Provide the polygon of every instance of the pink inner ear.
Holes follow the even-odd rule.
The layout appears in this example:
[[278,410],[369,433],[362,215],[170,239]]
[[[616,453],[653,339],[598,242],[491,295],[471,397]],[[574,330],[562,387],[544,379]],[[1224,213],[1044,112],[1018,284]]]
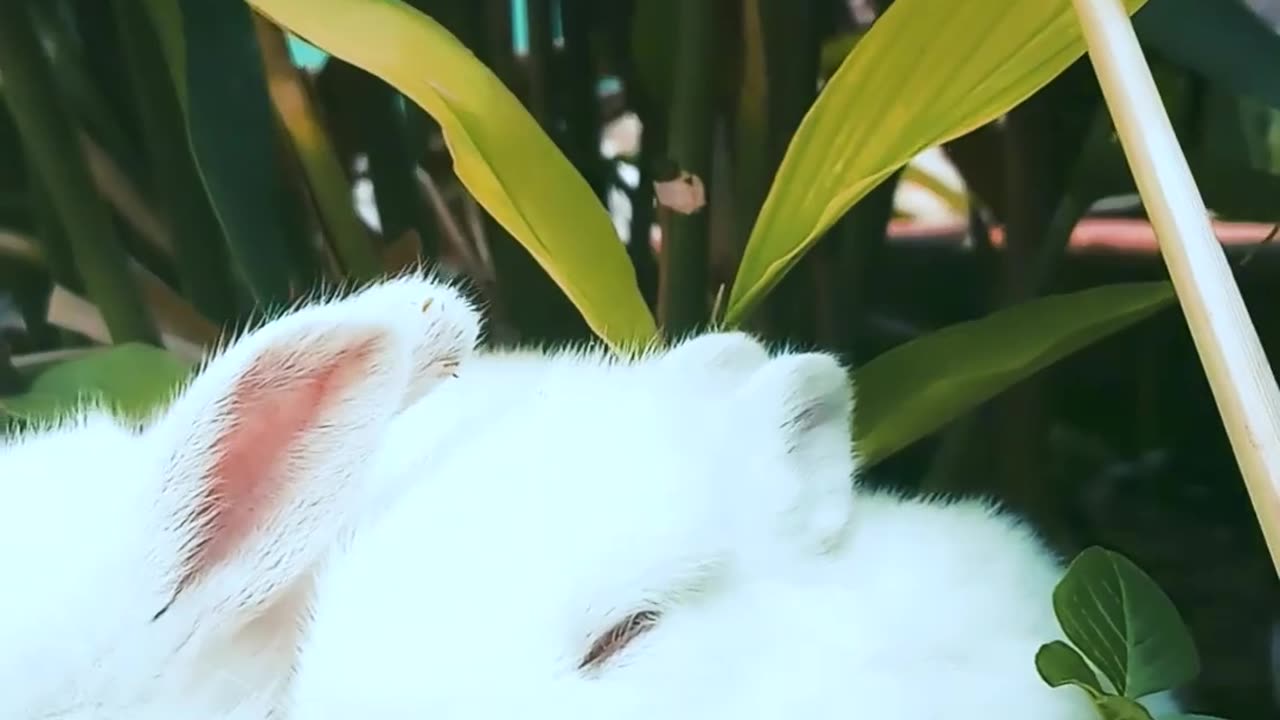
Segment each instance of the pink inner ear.
[[328,356],[323,363],[315,363],[315,358],[285,349],[268,350],[234,384],[223,413],[223,425],[210,450],[216,460],[208,471],[203,499],[193,514],[200,522],[201,539],[195,545],[179,590],[227,558],[273,508],[288,484],[301,479],[291,477],[287,465],[308,432],[314,428],[326,409],[351,383],[368,370],[368,361],[375,350],[375,338]]

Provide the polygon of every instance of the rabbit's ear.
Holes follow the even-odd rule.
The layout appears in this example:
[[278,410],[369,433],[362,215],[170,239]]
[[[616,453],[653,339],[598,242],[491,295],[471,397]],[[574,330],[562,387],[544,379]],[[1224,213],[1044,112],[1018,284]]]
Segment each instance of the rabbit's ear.
[[411,404],[425,395],[441,380],[457,373],[463,360],[473,352],[483,333],[482,318],[473,305],[456,289],[428,274],[414,273],[383,281],[341,302],[348,312],[376,314],[398,314],[403,317],[417,319],[417,334],[411,337],[411,355],[410,382],[402,401],[402,408]]
[[749,334],[738,331],[726,331],[697,335],[676,344],[662,355],[659,362],[663,368],[694,371],[711,370],[737,375],[744,375],[760,368],[768,362],[769,354],[763,344]]
[[764,455],[761,467],[763,482],[774,486],[764,488],[766,497],[774,497],[780,506],[782,529],[812,549],[825,550],[838,542],[851,515],[855,460],[852,443],[853,387],[847,372],[833,356],[819,353],[785,355],[769,362],[751,377],[738,392],[739,415],[752,424],[751,444]]
[[163,480],[159,509],[162,562],[171,565],[172,606],[199,614],[259,608],[285,590],[336,540],[360,507],[358,495],[390,418],[414,395],[426,392],[435,381],[449,376],[471,350],[478,333],[478,319],[470,307],[446,287],[419,279],[376,286],[344,300],[310,306],[270,323],[236,342],[209,363],[146,436]]

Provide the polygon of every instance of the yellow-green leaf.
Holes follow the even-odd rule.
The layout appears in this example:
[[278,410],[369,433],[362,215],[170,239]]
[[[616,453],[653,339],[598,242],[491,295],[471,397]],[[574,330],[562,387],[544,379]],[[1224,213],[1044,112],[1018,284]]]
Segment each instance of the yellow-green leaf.
[[281,199],[289,196],[281,170],[274,161],[276,130],[250,7],[237,3],[184,3],[161,0],[148,0],[146,6],[172,77],[182,114],[189,150],[212,213],[227,244],[229,256],[255,301],[269,306],[288,303],[303,272],[296,272],[289,252],[290,242],[303,245],[302,231],[291,222]]
[[902,345],[880,355],[855,372],[858,411],[855,415],[855,438],[862,461],[869,466],[921,438],[1011,386],[1081,348],[1122,329],[1159,310],[1175,298],[1171,285],[1165,282],[1110,285],[1079,292],[1036,299],[969,322],[953,325]]
[[[996,118],[1038,90],[1083,54],[1084,48],[1071,0],[1012,2],[1005,0],[897,0],[859,41],[824,88],[794,136],[751,233],[731,291],[725,320],[731,325],[740,322],[828,227],[872,188],[923,149],[959,136]],[[1124,0],[1131,13],[1145,0]]]
[[656,325],[640,293],[631,264],[607,214],[589,186],[514,95],[461,42],[438,23],[399,0],[247,0],[264,16],[327,52],[385,80],[428,112],[441,125],[459,179],[483,207],[534,256],[580,311],[594,332],[616,349],[646,344],[656,337]]

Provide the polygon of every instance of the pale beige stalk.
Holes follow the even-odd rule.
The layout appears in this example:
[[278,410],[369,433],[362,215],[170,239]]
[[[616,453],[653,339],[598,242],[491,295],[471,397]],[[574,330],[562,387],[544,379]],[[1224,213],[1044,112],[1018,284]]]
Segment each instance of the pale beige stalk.
[[1073,0],[1090,56],[1171,277],[1275,565],[1280,574],[1280,394],[1221,247],[1213,233],[1203,201],[1177,141],[1129,19],[1120,0]]

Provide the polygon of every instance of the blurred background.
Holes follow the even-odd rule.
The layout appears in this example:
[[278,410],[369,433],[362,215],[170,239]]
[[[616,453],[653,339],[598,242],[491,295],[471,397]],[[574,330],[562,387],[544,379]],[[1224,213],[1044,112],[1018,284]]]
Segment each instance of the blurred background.
[[[137,342],[191,361],[222,332],[324,284],[365,279],[427,260],[462,278],[489,307],[495,342],[564,342],[591,336],[580,314],[532,258],[459,184],[437,123],[385,82],[276,28],[242,4],[170,0],[5,0],[0,3],[0,396],[22,394],[41,373],[104,343]],[[413,0],[409,3],[445,26],[511,89],[607,207],[645,300],[664,329],[682,331],[702,326],[732,280],[748,235],[792,135],[825,83],[887,8],[889,0]],[[990,493],[1026,514],[1065,555],[1095,543],[1126,553],[1156,579],[1183,613],[1201,649],[1204,669],[1189,697],[1194,710],[1245,720],[1280,717],[1280,590],[1181,312],[1172,305],[1028,378],[871,468],[866,481],[934,491]],[[921,153],[846,212],[748,319],[748,327],[775,340],[840,352],[854,368],[929,332],[1049,294],[1167,276],[1087,58],[1083,59],[998,120]],[[1173,122],[1267,352],[1280,348],[1280,258],[1272,241],[1280,215],[1280,8],[1278,0],[1151,0],[1133,18]],[[701,211],[681,216],[653,197],[679,168],[696,173],[706,194]],[[675,277],[693,294],[667,294]]]

